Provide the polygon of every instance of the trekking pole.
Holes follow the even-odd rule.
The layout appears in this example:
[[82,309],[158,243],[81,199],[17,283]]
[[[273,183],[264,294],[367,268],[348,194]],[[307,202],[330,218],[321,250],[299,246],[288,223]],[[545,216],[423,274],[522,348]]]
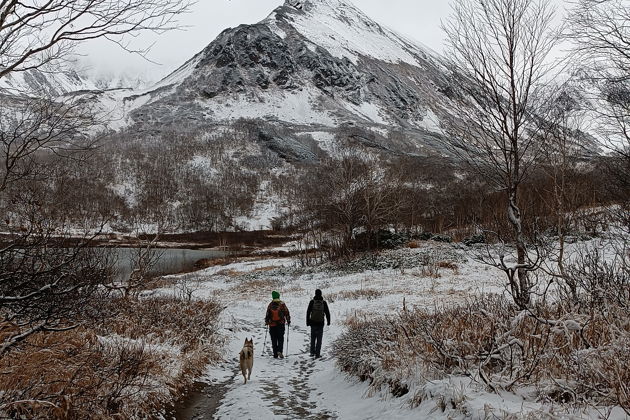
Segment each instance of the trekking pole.
[[288,358],[289,354],[289,337],[290,327],[290,323],[287,327],[287,347],[286,351],[287,355],[286,357]]
[[261,355],[264,356],[265,351],[266,347],[266,343],[268,331],[269,329],[267,325],[265,327],[265,337]]

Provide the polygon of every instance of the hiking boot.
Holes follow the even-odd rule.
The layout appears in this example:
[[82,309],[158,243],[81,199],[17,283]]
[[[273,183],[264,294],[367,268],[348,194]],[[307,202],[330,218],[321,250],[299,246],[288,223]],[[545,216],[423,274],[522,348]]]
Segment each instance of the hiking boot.
[[274,354],[273,357],[274,358],[278,359],[276,358],[278,358],[278,354]]
[[283,359],[284,358],[283,353],[279,353],[278,355],[280,359]]

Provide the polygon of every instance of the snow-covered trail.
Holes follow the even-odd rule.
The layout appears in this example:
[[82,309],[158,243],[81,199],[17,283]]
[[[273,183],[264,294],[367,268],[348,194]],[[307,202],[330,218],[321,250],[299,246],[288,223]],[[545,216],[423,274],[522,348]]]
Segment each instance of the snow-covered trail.
[[[287,350],[287,333],[285,333],[285,359],[274,359],[271,352],[271,343],[268,335],[265,348],[265,329],[262,321],[267,303],[239,302],[233,309],[227,308],[225,315],[234,332],[228,347],[230,354],[225,357],[226,361],[220,367],[215,367],[210,375],[228,377],[222,384],[227,390],[214,417],[218,419],[356,419],[382,418],[385,413],[365,400],[366,386],[347,379],[336,370],[334,358],[330,354],[330,344],[341,328],[336,325],[327,328],[324,334],[322,358],[314,359],[309,356],[310,329],[303,325],[309,298],[293,296],[282,296],[291,311],[293,323],[288,330],[289,341]],[[251,379],[245,385],[238,364],[238,355],[247,337],[253,337],[255,349],[254,368]],[[393,419],[389,404],[384,404],[389,417]],[[359,409],[368,405],[368,410]]]
[[[228,338],[222,363],[208,369],[202,380],[209,384],[206,392],[212,408],[208,410],[197,410],[192,418],[199,419],[374,419],[403,419],[418,418],[419,410],[410,410],[411,393],[397,399],[385,390],[369,390],[369,384],[340,372],[331,350],[332,344],[344,330],[344,322],[350,317],[378,316],[382,314],[394,314],[406,306],[432,307],[437,302],[454,302],[485,290],[497,290],[497,280],[476,263],[462,265],[455,271],[445,269],[439,278],[426,277],[421,267],[414,269],[384,269],[351,273],[317,271],[294,275],[290,268],[295,266],[295,261],[289,258],[244,260],[217,266],[189,275],[197,298],[219,300],[225,307],[221,317],[219,329]],[[289,344],[286,359],[272,359],[270,337],[263,351],[265,336],[264,315],[274,289],[280,292],[291,313],[292,323],[289,332]],[[317,288],[322,290],[331,312],[331,327],[325,327],[321,359],[313,359],[309,356],[310,330],[306,325],[306,309]],[[246,338],[254,338],[255,360],[251,380],[245,385],[239,369],[238,356]],[[446,245],[432,245],[443,258],[442,247],[453,254]],[[408,250],[415,262],[423,250]],[[435,406],[429,400],[426,405],[432,410]],[[185,275],[177,277],[179,282],[185,280]],[[436,414],[428,415],[424,418],[436,418]]]
[[[271,351],[271,345],[269,336],[264,349],[265,333],[263,318],[268,302],[237,302],[225,310],[226,327],[233,331],[224,364],[211,368],[207,377],[224,378],[220,386],[227,390],[214,417],[198,417],[224,419],[353,419],[408,418],[409,414],[399,402],[381,400],[377,398],[366,398],[367,386],[347,377],[338,371],[330,347],[333,340],[341,331],[341,326],[334,317],[341,315],[335,312],[331,304],[333,324],[324,331],[322,358],[314,359],[309,356],[310,329],[304,325],[305,312],[310,298],[300,292],[300,296],[290,294],[281,296],[291,311],[293,322],[288,332],[289,343],[287,352],[287,335],[285,331],[285,359],[273,359]],[[251,379],[245,385],[239,369],[238,355],[245,339],[253,337],[255,345],[255,361]]]
[[[237,353],[231,358],[236,374],[229,385],[229,389],[217,414],[217,418],[278,418],[327,419],[336,417],[333,413],[318,405],[313,397],[324,391],[315,389],[309,382],[315,371],[319,372],[323,371],[325,360],[317,360],[318,364],[308,356],[308,337],[304,328],[297,326],[292,326],[289,331],[289,348],[287,353],[285,336],[285,359],[274,359],[271,354],[271,347],[268,336],[267,345],[263,350],[264,336],[264,329],[252,327],[246,328],[237,335],[251,336],[258,345],[255,357],[254,370],[251,380],[245,385],[242,376],[238,370],[238,357]],[[235,339],[232,348],[241,346],[240,340]]]
[[[533,400],[527,392],[489,392],[483,384],[469,377],[452,375],[430,380],[412,370],[399,372],[410,386],[410,392],[397,398],[385,389],[373,389],[340,371],[331,350],[332,343],[342,334],[347,320],[378,318],[384,314],[396,314],[404,308],[423,308],[429,310],[438,306],[455,304],[484,293],[503,293],[505,280],[500,272],[467,257],[470,251],[457,245],[426,243],[421,248],[391,251],[353,262],[340,271],[324,267],[296,270],[296,262],[290,258],[251,258],[211,267],[200,272],[172,277],[177,281],[192,288],[195,298],[217,300],[225,307],[217,326],[227,340],[222,363],[209,368],[201,380],[209,385],[203,389],[205,401],[195,401],[180,412],[190,413],[177,419],[350,419],[481,419],[496,418],[526,419],[537,418],[570,419],[602,418],[594,411],[578,412],[579,408],[549,406]],[[277,290],[290,310],[292,319],[286,359],[272,359],[270,338],[263,350],[265,336],[264,315],[273,290]],[[310,332],[305,323],[306,308],[316,289],[321,289],[331,312],[332,323],[324,332],[321,360],[309,357]],[[254,338],[255,360],[251,380],[245,385],[239,369],[238,356],[246,338]],[[431,271],[423,261],[449,262],[438,270],[439,263]],[[175,294],[182,285],[160,291]],[[620,410],[610,418],[627,419]],[[372,267],[355,271],[355,264]]]

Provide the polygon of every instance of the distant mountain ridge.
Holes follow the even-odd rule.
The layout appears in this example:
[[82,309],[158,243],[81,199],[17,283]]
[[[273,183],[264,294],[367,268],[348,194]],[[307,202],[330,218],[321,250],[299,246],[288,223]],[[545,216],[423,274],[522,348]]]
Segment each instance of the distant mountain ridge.
[[81,76],[75,70],[67,70],[60,72],[49,72],[33,69],[24,71],[9,73],[7,76],[0,78],[0,93],[4,93],[9,95],[43,97],[55,98],[60,96],[78,91],[93,90],[98,89],[95,85],[87,79]]

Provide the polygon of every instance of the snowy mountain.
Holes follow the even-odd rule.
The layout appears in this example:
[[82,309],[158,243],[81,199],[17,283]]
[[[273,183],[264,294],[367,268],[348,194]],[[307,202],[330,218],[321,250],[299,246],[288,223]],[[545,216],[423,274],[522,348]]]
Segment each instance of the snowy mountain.
[[[67,75],[41,82],[43,91],[96,102],[110,121],[109,128],[133,133],[145,132],[184,131],[194,133],[216,126],[226,126],[242,119],[260,120],[304,134],[311,134],[322,150],[330,150],[332,138],[341,129],[366,129],[368,134],[355,135],[355,140],[380,149],[415,154],[439,152],[440,121],[452,114],[453,91],[444,59],[430,50],[378,24],[346,0],[288,0],[259,23],[227,29],[204,49],[167,77],[147,89],[137,91],[137,85],[119,89],[122,83],[84,83],[80,77],[72,78]],[[301,146],[293,139],[280,140],[293,156]],[[280,142],[271,134],[273,145]],[[2,82],[17,85],[19,81]]]
[[151,82],[148,82],[149,78],[144,75],[135,75],[126,72],[119,74],[109,72],[107,73],[103,73],[89,74],[84,77],[92,81],[99,90],[124,89],[140,90],[150,86]]
[[390,144],[384,138],[391,129],[408,131],[414,139],[412,146],[404,145],[406,151],[419,152],[427,145],[431,148],[440,132],[439,121],[451,111],[449,73],[442,58],[435,53],[378,24],[346,0],[288,0],[261,22],[225,30],[209,45],[174,72],[150,88],[130,93],[127,89],[99,94],[104,109],[113,116],[112,128],[147,131],[170,129],[196,131],[211,124],[229,124],[240,119],[258,119],[309,132],[356,126],[374,128],[375,137],[369,140],[378,143],[378,147],[400,149],[403,145]]
[[447,101],[448,80],[441,58],[428,50],[379,25],[345,0],[324,0],[299,2],[291,0],[277,9],[266,19],[259,23],[225,30],[216,40],[179,69],[156,85],[150,95],[157,90],[172,89],[170,93],[131,115],[134,121],[163,120],[170,113],[162,108],[176,106],[191,123],[201,118],[223,121],[245,117],[273,119],[300,124],[319,124],[333,127],[348,119],[375,124],[409,124],[421,128],[435,128],[441,105]]

